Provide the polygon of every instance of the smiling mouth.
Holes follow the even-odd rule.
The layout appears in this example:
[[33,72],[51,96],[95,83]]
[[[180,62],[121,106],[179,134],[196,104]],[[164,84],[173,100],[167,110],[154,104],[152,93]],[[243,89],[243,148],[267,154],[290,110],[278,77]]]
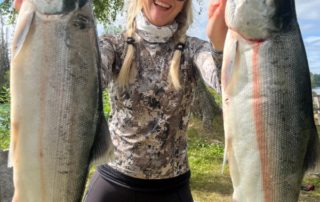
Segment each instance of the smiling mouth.
[[170,9],[171,7],[172,6],[168,4],[160,1],[158,0],[154,0],[153,2],[155,5],[164,9]]

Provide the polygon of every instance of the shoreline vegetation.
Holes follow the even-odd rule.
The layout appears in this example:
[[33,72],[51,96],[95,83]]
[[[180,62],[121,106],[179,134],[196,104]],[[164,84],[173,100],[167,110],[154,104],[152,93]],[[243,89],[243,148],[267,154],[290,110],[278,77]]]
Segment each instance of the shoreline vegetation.
[[316,88],[320,88],[320,74],[310,73],[310,76],[312,89]]
[[320,87],[315,87],[317,88],[313,88],[312,91],[312,92],[318,94],[316,95],[320,95]]

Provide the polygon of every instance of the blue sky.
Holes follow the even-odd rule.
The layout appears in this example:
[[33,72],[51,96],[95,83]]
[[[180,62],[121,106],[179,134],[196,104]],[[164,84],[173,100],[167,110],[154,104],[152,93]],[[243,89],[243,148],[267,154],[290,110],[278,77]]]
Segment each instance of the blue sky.
[[[298,18],[300,25],[301,30],[307,53],[309,63],[310,71],[314,73],[320,74],[320,0],[296,0],[296,9]],[[203,39],[207,39],[205,32],[205,28],[207,23],[207,8],[210,0],[204,0],[200,1],[200,7],[198,1],[193,0],[194,4],[195,17],[193,25],[189,31],[189,35],[196,36]],[[125,24],[123,15],[119,17],[119,18],[115,24]],[[102,30],[102,26],[98,26],[98,30]],[[4,0],[0,0],[1,4]]]
[[301,30],[304,41],[306,47],[308,58],[310,69],[310,71],[315,73],[320,74],[320,0],[296,0],[296,5],[298,18],[300,25]]
[[[296,8],[298,19],[300,26],[303,39],[306,49],[309,64],[310,72],[320,74],[320,0],[295,0],[296,4]],[[188,32],[189,35],[198,37],[207,40],[205,32],[207,21],[207,10],[210,0],[205,0],[199,1],[193,0],[194,16],[194,22]],[[114,23],[116,26],[125,24],[125,20],[123,14],[118,17],[117,21]],[[102,25],[98,26],[98,30],[102,30]]]
[[[298,19],[300,25],[301,31],[305,45],[308,58],[310,71],[314,73],[320,74],[320,0],[296,0],[296,8]],[[201,6],[205,7],[203,12],[199,15],[195,15],[194,23],[189,31],[189,35],[197,36],[204,39],[208,39],[205,34],[205,29],[207,22],[207,8],[209,0]],[[195,13],[199,13],[200,9],[198,5],[195,2],[194,5]]]

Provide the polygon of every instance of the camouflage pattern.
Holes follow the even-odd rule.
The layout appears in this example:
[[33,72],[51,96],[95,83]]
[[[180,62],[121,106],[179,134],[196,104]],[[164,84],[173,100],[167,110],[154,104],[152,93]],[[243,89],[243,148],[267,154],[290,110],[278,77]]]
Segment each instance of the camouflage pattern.
[[102,64],[103,86],[109,90],[111,109],[109,120],[109,128],[112,140],[115,147],[115,160],[108,164],[120,172],[133,177],[147,179],[161,179],[175,177],[189,171],[187,156],[187,141],[186,132],[191,103],[193,99],[196,80],[201,76],[209,86],[220,92],[220,70],[222,58],[222,53],[213,51],[210,43],[195,38],[187,37],[186,46],[182,58],[180,80],[183,89],[176,91],[168,81],[169,68],[175,47],[173,39],[165,43],[149,43],[137,35],[135,45],[135,55],[128,88],[122,88],[118,86],[116,79],[126,52],[126,41],[123,34],[101,37],[99,44],[102,57]]

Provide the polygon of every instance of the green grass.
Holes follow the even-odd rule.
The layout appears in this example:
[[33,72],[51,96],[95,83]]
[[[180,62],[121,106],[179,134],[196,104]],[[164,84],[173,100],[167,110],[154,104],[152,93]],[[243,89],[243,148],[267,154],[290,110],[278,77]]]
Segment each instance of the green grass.
[[[222,139],[221,135],[215,135],[205,134],[199,125],[200,124],[198,120],[191,120],[189,129],[188,130],[188,153],[190,166],[192,175],[191,176],[191,187],[194,200],[198,202],[227,202],[231,201],[232,189],[232,185],[229,174],[228,167],[226,167],[225,171],[222,175],[221,171],[222,167],[223,149]],[[9,145],[9,104],[0,104],[0,149],[7,149]],[[305,178],[303,184],[314,184],[317,190],[309,192],[301,191],[301,196],[299,202],[313,202],[320,201],[320,177],[316,175],[307,174]],[[90,177],[96,169],[93,165],[90,170]],[[111,110],[105,107],[105,112],[107,113]],[[317,128],[320,135],[320,127]],[[107,97],[105,94],[105,101]]]
[[10,108],[9,104],[0,104],[0,149],[3,150],[8,149],[10,140],[10,134],[9,130],[10,124],[10,115],[9,108]]
[[[231,180],[229,175],[228,166],[222,175],[222,172],[221,174],[223,154],[223,146],[212,139],[208,135],[199,134],[197,129],[189,128],[188,133],[188,143],[189,147],[188,152],[190,165],[192,174],[191,181],[191,187],[194,200],[198,202],[227,202],[231,201],[232,189],[233,191]],[[312,184],[315,186],[315,191],[305,192],[307,191],[301,191],[299,202],[315,202],[320,201],[320,178],[319,176],[307,174],[304,179],[303,185]],[[319,126],[317,131],[320,133]],[[194,120],[190,123],[193,124]]]
[[223,148],[223,145],[220,143],[215,143],[215,141],[211,141],[207,136],[200,136],[195,128],[190,128],[188,131],[188,155],[191,172],[191,188],[194,199],[198,202],[207,202],[230,201],[230,197],[232,193],[232,185],[227,168],[222,175]]

